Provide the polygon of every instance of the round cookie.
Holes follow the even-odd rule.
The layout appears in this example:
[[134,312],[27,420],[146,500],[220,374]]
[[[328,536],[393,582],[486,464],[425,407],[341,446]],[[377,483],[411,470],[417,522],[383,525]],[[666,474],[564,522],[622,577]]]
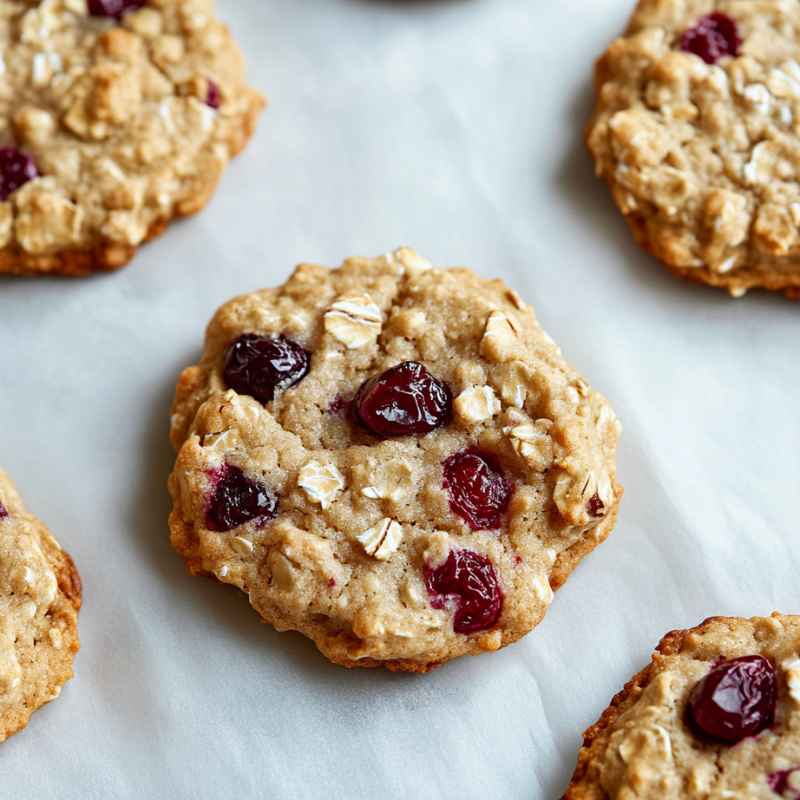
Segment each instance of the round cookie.
[[229,160],[245,146],[265,101],[245,83],[242,56],[226,27],[214,17],[212,0],[43,0],[37,3],[9,0],[0,6],[0,67],[0,273],[80,275],[119,268],[129,262],[139,245],[162,232],[172,219],[199,211],[211,196]]
[[310,637],[330,660],[346,666],[378,666],[422,672],[457,656],[495,650],[523,636],[542,619],[553,595],[579,561],[611,532],[622,492],[615,479],[615,453],[620,427],[607,402],[566,365],[558,348],[539,326],[530,307],[500,281],[483,280],[467,269],[439,269],[406,248],[377,259],[352,258],[337,269],[301,264],[284,286],[238,297],[220,308],[209,325],[202,360],[182,373],[173,407],[171,438],[179,452],[169,486],[173,501],[170,539],[193,573],[210,574],[245,591],[255,609],[279,630],[295,629]]
[[800,797],[800,617],[775,614],[767,618],[712,617],[696,628],[670,632],[659,644],[649,665],[626,685],[596,723],[586,731],[575,773],[564,800],[610,800],[618,798],[649,800],[718,800],[740,798],[771,800]]
[[605,179],[638,242],[680,276],[724,288],[737,298],[753,287],[782,291],[791,298],[800,297],[800,20],[795,3],[775,0],[639,0],[624,36],[616,40],[597,63],[595,80],[597,103],[586,137],[599,175]]
[[33,712],[59,695],[63,684],[73,676],[73,659],[79,648],[77,618],[81,603],[81,582],[73,561],[59,546],[43,524],[28,512],[6,474],[0,470],[0,742],[24,728]]

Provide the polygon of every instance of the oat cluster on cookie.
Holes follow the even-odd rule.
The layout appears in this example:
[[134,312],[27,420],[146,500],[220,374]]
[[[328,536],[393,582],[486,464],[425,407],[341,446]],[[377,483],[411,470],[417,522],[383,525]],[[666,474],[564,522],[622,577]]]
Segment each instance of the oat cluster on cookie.
[[198,211],[209,198],[230,158],[246,144],[263,104],[261,96],[245,84],[242,56],[225,26],[214,17],[212,0],[152,0],[144,4],[79,0],[6,1],[0,5],[0,48],[4,54],[0,87],[0,257],[0,272],[82,274],[125,265],[142,242],[158,234],[173,218]]
[[194,573],[208,573],[245,591],[255,609],[276,628],[298,630],[310,637],[330,660],[349,666],[385,666],[421,671],[458,655],[496,649],[525,635],[543,617],[554,592],[580,559],[611,531],[621,491],[615,480],[615,451],[620,426],[606,401],[573,372],[523,301],[500,281],[482,280],[467,269],[437,269],[412,251],[403,249],[378,259],[349,259],[337,270],[301,264],[284,286],[239,297],[220,308],[209,326],[202,360],[182,373],[173,407],[172,440],[179,452],[170,484],[174,505],[170,521],[172,541]]

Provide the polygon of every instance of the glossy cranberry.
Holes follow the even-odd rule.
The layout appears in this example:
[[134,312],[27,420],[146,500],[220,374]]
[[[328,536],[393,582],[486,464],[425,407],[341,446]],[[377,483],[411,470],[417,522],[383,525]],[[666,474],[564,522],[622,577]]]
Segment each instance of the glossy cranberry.
[[794,767],[790,769],[777,771],[770,774],[767,778],[767,782],[769,786],[775,794],[787,800],[800,800],[800,767]]
[[218,84],[210,78],[207,82],[207,90],[205,104],[213,109],[219,109],[221,104],[221,92]]
[[234,341],[229,347],[226,353],[224,367],[224,378],[227,386],[240,394],[246,394],[263,403],[272,402],[276,390],[284,390],[296,384],[308,373],[310,362],[310,354],[296,343],[282,336],[268,337],[252,334],[244,334]]
[[473,530],[489,530],[499,528],[513,492],[513,485],[506,479],[498,462],[493,456],[476,449],[470,449],[452,455],[443,464],[443,486],[448,492],[451,510],[465,520]]
[[146,4],[146,0],[88,0],[88,6],[89,12],[92,16],[103,17],[109,17],[119,19],[127,12],[137,10]]
[[4,201],[14,192],[29,181],[39,176],[38,170],[31,156],[15,147],[1,147],[0,152],[0,200]]
[[754,736],[772,724],[775,716],[776,698],[776,673],[771,663],[761,656],[753,655],[720,662],[695,686],[690,697],[688,711],[690,720],[698,732],[716,740],[730,744],[734,744],[749,736]]
[[0,501],[0,520],[9,516],[8,512],[4,505]]
[[240,468],[227,464],[217,473],[211,476],[215,483],[213,495],[209,499],[206,511],[206,521],[208,529],[219,532],[225,532],[251,521],[263,524],[274,518],[277,514],[278,500],[264,485],[247,477]]
[[721,57],[738,55],[741,40],[736,22],[726,14],[717,12],[702,17],[695,26],[684,32],[681,41],[681,49],[699,56],[708,64],[715,64]]
[[452,415],[452,394],[447,384],[437,379],[420,362],[408,361],[400,364],[366,381],[360,388],[354,399],[354,407],[357,418],[371,433],[384,438],[388,437],[427,433],[448,423]]
[[493,566],[490,560],[484,556],[469,550],[451,550],[447,560],[437,569],[425,568],[425,581],[433,608],[442,608],[450,602],[455,608],[453,627],[455,632],[466,634],[488,629],[496,623],[502,611],[503,595]]

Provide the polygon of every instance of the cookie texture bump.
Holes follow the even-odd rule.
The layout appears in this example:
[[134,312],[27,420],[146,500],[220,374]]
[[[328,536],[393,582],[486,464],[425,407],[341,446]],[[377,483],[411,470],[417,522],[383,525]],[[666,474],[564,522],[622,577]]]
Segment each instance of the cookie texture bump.
[[575,773],[564,800],[679,800],[722,800],[726,798],[761,800],[800,798],[800,617],[774,614],[770,617],[742,618],[714,617],[693,629],[670,632],[659,644],[649,665],[626,685],[596,723],[586,731]]
[[252,133],[265,101],[245,83],[242,55],[226,27],[215,18],[212,0],[43,0],[36,2],[9,0],[0,4],[0,42],[3,54],[0,88],[0,131],[4,145],[0,150],[0,273],[80,275],[119,268],[129,262],[140,244],[162,232],[172,219],[199,211],[208,201],[229,160],[242,149]]
[[597,173],[608,182],[615,200],[639,243],[680,276],[726,289],[736,297],[755,287],[780,291],[793,298],[800,298],[800,21],[795,3],[775,0],[639,0],[626,31],[599,60],[596,69],[596,107],[588,131],[588,145],[596,163]]
[[330,660],[345,666],[378,667],[423,672],[453,657],[495,650],[523,636],[542,619],[557,589],[580,560],[611,532],[622,492],[614,476],[619,424],[607,402],[566,365],[559,350],[538,324],[531,308],[499,280],[483,280],[467,269],[438,269],[408,248],[381,258],[350,258],[338,269],[302,264],[282,287],[240,296],[220,308],[209,325],[202,360],[182,373],[174,402],[171,435],[179,454],[168,485],[173,499],[170,540],[195,574],[209,574],[246,592],[254,608],[277,629],[302,631]]
[[62,685],[73,676],[73,659],[79,648],[77,618],[81,603],[81,581],[74,564],[41,522],[28,512],[6,474],[0,471],[0,599],[2,634],[0,638],[0,742],[26,726],[32,713],[59,695]]

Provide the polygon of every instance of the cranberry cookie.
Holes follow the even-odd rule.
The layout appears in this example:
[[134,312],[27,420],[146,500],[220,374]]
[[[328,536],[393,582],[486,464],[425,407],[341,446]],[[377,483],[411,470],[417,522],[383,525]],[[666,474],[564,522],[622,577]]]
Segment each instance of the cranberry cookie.
[[682,277],[725,288],[737,298],[753,287],[782,291],[791,297],[800,297],[800,19],[796,3],[783,0],[640,0],[623,37],[616,40],[596,65],[597,105],[588,132],[588,146],[596,161],[597,171],[609,184],[615,200],[640,244]]
[[242,58],[226,27],[214,18],[212,0],[6,0],[0,8],[0,272],[79,275],[125,266],[141,243],[160,233],[173,218],[197,212],[207,202],[230,158],[244,148],[263,106],[263,99],[245,84]]
[[622,492],[614,477],[619,425],[608,404],[566,365],[558,348],[539,326],[530,307],[500,281],[482,280],[467,269],[436,269],[408,248],[375,259],[350,258],[339,270],[301,264],[283,287],[247,294],[224,305],[209,324],[203,360],[182,372],[173,408],[172,440],[179,453],[169,484],[174,504],[170,520],[171,540],[193,573],[210,574],[245,591],[255,609],[279,630],[295,629],[310,637],[330,660],[346,666],[377,666],[422,672],[456,656],[495,650],[520,638],[541,620],[554,594],[581,558],[610,534]]
[[73,659],[79,648],[77,618],[81,602],[81,583],[75,565],[40,521],[28,513],[7,475],[0,470],[0,624],[2,628],[0,639],[0,742],[25,727],[34,711],[59,695],[62,685],[73,676]]
[[626,685],[595,725],[584,734],[584,743],[566,800],[608,800],[612,798],[640,798],[644,800],[696,800],[800,798],[800,617],[775,614],[767,618],[712,618],[693,629],[671,632],[661,640],[649,665]]

